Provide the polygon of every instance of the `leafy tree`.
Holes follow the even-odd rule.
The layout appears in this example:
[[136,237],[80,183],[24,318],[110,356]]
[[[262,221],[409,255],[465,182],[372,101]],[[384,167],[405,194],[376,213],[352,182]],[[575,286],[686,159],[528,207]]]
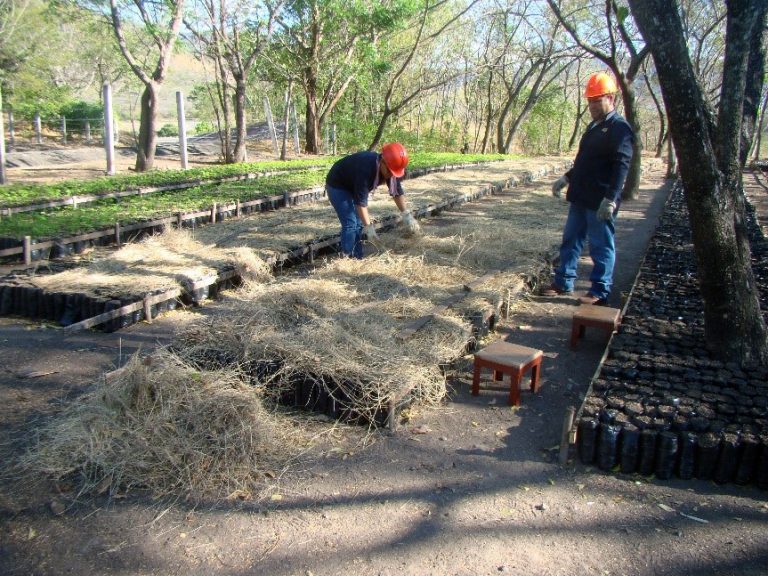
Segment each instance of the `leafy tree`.
[[[217,102],[220,112],[223,156],[226,162],[241,162],[246,160],[246,95],[248,78],[252,68],[266,47],[272,34],[275,16],[281,11],[282,0],[256,3],[245,0],[195,0],[195,18],[189,17],[184,22],[199,45],[201,54],[213,61]],[[234,102],[235,132],[235,142],[233,150],[230,141],[231,106],[230,101]]]
[[137,146],[136,172],[142,172],[152,169],[155,157],[157,121],[160,89],[166,77],[182,20],[185,0],[101,0],[80,0],[102,16],[112,29],[121,53],[132,72],[143,86],[140,108],[140,122]]
[[[561,9],[562,1],[547,0],[553,12],[581,48],[590,55],[605,64],[612,72],[615,77],[622,96],[625,116],[635,133],[634,153],[623,191],[623,197],[629,199],[636,197],[640,181],[642,142],[640,135],[641,125],[637,107],[634,83],[643,61],[648,56],[648,46],[636,49],[626,6],[620,6],[616,0],[602,0],[598,2],[588,2],[586,6],[578,5],[571,13],[565,14]],[[586,11],[589,16],[595,14],[602,10],[604,22],[596,27],[580,24],[579,19],[584,17]],[[591,40],[588,32],[596,29],[605,31],[605,37],[596,36]]]
[[691,222],[698,273],[704,304],[706,342],[710,350],[720,358],[742,362],[768,362],[768,334],[751,265],[751,254],[745,221],[745,204],[741,177],[744,159],[742,151],[752,136],[742,131],[754,129],[754,122],[744,123],[743,115],[756,113],[745,105],[745,93],[760,93],[763,77],[750,73],[754,62],[765,60],[765,46],[761,39],[765,28],[768,0],[730,0],[726,5],[726,38],[717,110],[713,110],[707,101],[705,87],[699,79],[686,42],[679,4],[668,0],[629,0],[632,13],[653,56],[669,121],[669,129],[674,143]]
[[389,0],[385,2],[376,2],[340,0],[288,0],[278,20],[280,31],[275,37],[279,48],[275,61],[285,82],[291,80],[303,89],[305,100],[305,151],[314,154],[319,152],[322,125],[338,104],[361,69],[371,65],[371,59],[375,54],[376,39],[383,33],[396,27],[397,23],[413,12],[415,0]]

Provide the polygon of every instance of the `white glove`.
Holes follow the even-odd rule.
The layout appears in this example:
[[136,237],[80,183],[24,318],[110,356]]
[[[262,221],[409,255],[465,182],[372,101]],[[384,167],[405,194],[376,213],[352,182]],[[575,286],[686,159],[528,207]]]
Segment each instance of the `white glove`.
[[607,221],[612,219],[614,211],[616,210],[616,202],[610,200],[604,197],[597,211],[597,219]]
[[402,223],[405,228],[405,232],[407,236],[414,236],[420,234],[421,230],[420,225],[411,212],[403,211],[402,214]]
[[368,224],[370,225],[365,226],[365,231],[366,239],[371,242],[378,242],[380,239],[373,223]]
[[553,197],[562,198],[562,191],[569,183],[567,176],[563,175],[554,182],[551,189]]

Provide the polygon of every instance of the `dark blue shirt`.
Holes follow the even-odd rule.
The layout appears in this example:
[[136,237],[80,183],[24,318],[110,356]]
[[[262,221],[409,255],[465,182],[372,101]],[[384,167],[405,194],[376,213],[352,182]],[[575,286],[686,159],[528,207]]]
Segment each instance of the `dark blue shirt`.
[[380,184],[386,183],[392,196],[399,196],[404,194],[400,179],[392,177],[388,180],[379,177],[379,165],[382,156],[376,152],[362,151],[341,158],[333,164],[326,177],[326,186],[349,191],[352,195],[354,204],[360,206],[368,206],[368,195]]
[[620,204],[621,193],[632,160],[634,135],[632,129],[625,119],[613,111],[600,123],[591,123],[582,137],[573,167],[566,174],[569,184],[566,200],[596,211],[604,197]]

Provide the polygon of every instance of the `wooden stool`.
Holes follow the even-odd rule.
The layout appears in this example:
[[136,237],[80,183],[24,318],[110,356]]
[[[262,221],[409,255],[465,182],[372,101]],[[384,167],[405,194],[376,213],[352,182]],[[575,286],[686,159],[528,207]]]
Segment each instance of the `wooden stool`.
[[523,374],[529,369],[531,370],[531,390],[536,393],[540,387],[539,377],[543,351],[503,341],[496,341],[474,355],[474,370],[472,388],[472,394],[478,396],[480,389],[480,378],[482,368],[487,368],[493,371],[494,380],[502,381],[505,374],[510,374],[510,382],[509,405],[520,406],[520,386]]
[[606,330],[609,336],[616,330],[620,322],[620,310],[618,309],[601,306],[583,304],[579,306],[573,314],[572,328],[570,345],[572,349],[576,348],[579,338],[584,337],[586,326],[600,328]]

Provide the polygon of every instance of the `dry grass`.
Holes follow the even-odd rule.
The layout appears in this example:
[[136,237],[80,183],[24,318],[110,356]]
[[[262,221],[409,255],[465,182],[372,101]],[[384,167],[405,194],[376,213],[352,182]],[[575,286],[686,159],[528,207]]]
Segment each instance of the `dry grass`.
[[207,245],[194,238],[190,231],[168,228],[163,233],[147,237],[143,241],[126,245],[105,258],[93,261],[87,265],[51,275],[42,275],[32,278],[32,284],[51,292],[63,292],[76,291],[96,296],[120,297],[170,289],[179,286],[183,286],[217,272],[226,265],[234,265],[246,280],[262,281],[271,277],[271,270],[251,249],[242,247],[222,249]]
[[155,356],[150,367],[135,356],[115,377],[72,405],[57,419],[41,431],[38,446],[27,458],[25,465],[58,478],[74,477],[83,492],[119,494],[135,488],[149,488],[157,495],[177,494],[194,500],[206,494],[222,498],[255,496],[271,477],[278,476],[307,440],[301,432],[264,407],[259,388],[245,384],[235,370],[200,371],[172,354],[163,351]]
[[[321,263],[310,274],[272,277],[257,254],[266,247],[222,251],[209,239],[167,236],[146,242],[137,255],[129,247],[102,272],[109,274],[160,262],[155,270],[177,283],[179,275],[198,273],[226,256],[251,272],[253,280],[226,296],[215,312],[184,330],[173,345],[174,352],[163,352],[150,367],[134,359],[117,380],[97,389],[43,432],[35,464],[53,476],[80,475],[84,491],[125,490],[139,485],[160,494],[257,496],[267,476],[283,469],[308,437],[302,426],[267,409],[298,381],[311,381],[370,423],[390,405],[412,402],[425,406],[438,406],[446,395],[445,365],[462,356],[471,337],[470,315],[490,306],[497,308],[508,293],[518,294],[558,240],[566,207],[553,200],[546,186],[530,186],[489,200],[469,204],[456,219],[448,212],[422,222],[423,234],[415,240],[401,237],[399,230],[383,234],[378,253],[361,260],[337,258]],[[435,315],[409,339],[398,338],[402,330],[458,293],[466,295],[462,302]],[[300,236],[307,220],[267,228],[264,243],[292,225]],[[463,286],[486,275],[485,281],[467,295]],[[464,185],[476,189],[478,181]]]

